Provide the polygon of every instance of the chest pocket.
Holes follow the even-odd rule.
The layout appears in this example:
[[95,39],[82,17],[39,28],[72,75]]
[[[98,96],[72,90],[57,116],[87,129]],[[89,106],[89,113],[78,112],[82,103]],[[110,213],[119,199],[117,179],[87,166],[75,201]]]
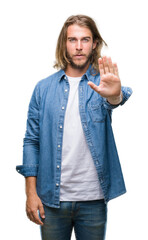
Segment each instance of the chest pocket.
[[96,122],[104,122],[107,114],[106,110],[103,105],[102,100],[98,99],[94,100],[89,103],[89,110],[93,121]]

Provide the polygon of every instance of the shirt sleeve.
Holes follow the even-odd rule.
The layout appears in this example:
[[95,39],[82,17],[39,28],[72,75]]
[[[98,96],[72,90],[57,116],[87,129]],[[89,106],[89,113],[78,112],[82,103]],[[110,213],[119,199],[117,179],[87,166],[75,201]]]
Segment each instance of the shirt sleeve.
[[132,94],[132,89],[130,87],[126,87],[122,86],[121,88],[123,96],[122,100],[119,104],[115,105],[110,104],[107,100],[108,99],[104,98],[104,107],[109,110],[112,110],[118,107],[119,106],[124,104],[129,98]]
[[39,159],[39,89],[37,84],[34,90],[29,104],[27,121],[26,128],[25,138],[23,140],[23,164],[21,165],[17,165],[16,168],[17,172],[21,174],[25,177],[32,176],[37,176],[38,167]]

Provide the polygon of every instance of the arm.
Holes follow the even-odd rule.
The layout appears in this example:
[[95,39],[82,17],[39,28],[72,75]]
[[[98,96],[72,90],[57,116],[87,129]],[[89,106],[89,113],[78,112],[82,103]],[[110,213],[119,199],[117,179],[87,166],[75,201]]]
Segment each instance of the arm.
[[24,140],[23,149],[23,165],[18,165],[16,168],[17,171],[25,177],[26,185],[26,198],[27,196],[26,205],[26,212],[29,219],[34,222],[38,224],[43,225],[43,223],[39,218],[39,217],[37,212],[39,209],[41,217],[44,218],[44,211],[42,203],[36,192],[36,181],[38,168],[39,160],[39,93],[38,84],[35,88],[31,98],[28,111],[27,126],[27,127]]
[[25,177],[33,176],[37,176],[38,167],[39,159],[39,92],[38,85],[37,85],[34,90],[31,98],[29,106],[28,113],[27,123],[26,130],[23,147],[23,164],[21,165],[16,166],[16,170]]

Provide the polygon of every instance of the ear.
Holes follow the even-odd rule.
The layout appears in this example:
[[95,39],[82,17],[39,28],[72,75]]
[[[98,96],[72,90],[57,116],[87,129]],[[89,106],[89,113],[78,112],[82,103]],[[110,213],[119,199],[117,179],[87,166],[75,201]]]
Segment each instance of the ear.
[[94,41],[93,44],[93,49],[95,49],[97,44],[97,41]]

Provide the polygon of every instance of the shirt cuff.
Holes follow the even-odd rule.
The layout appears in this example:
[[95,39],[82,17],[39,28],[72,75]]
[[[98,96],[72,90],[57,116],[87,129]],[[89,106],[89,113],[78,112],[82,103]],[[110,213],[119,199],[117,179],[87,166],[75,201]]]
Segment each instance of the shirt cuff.
[[38,164],[36,165],[17,165],[16,167],[16,171],[25,177],[33,176],[37,176],[38,168]]
[[128,99],[132,94],[132,89],[129,87],[121,87],[121,89],[123,96],[122,100],[119,104],[115,105],[109,103],[105,97],[104,100],[104,104],[105,108],[111,110],[116,108],[120,105],[123,105]]

